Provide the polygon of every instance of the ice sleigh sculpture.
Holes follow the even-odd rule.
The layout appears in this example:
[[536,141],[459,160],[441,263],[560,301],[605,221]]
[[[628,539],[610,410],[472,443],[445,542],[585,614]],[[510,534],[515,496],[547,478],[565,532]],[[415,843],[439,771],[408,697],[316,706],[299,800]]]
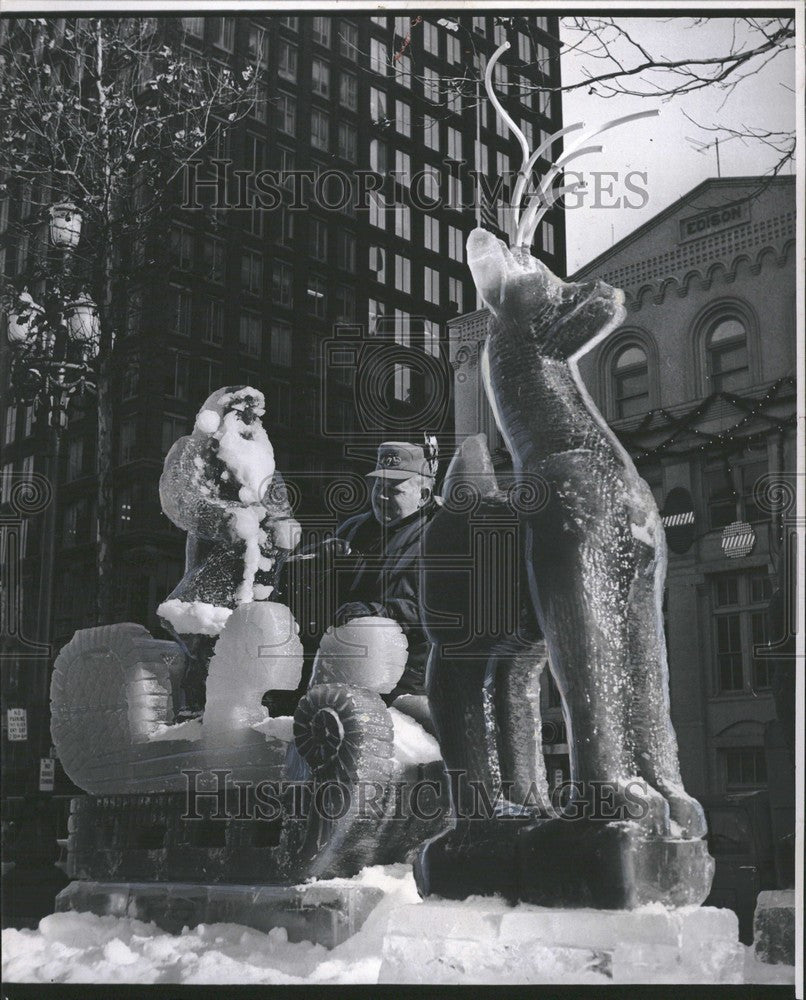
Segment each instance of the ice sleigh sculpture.
[[[176,644],[153,639],[141,625],[122,624],[79,631],[57,658],[51,687],[53,740],[69,778],[91,794],[73,799],[69,849],[72,878],[99,880],[292,883],[308,878],[352,875],[366,865],[403,860],[423,839],[439,831],[447,808],[438,745],[414,720],[386,706],[380,696],[393,688],[405,666],[407,645],[399,626],[388,619],[363,619],[329,631],[323,639],[309,686],[292,718],[269,719],[260,701],[265,690],[298,686],[303,653],[289,608],[275,602],[249,602],[232,613],[216,644],[208,677],[205,718],[170,724],[184,657]],[[414,812],[401,806],[401,791],[428,777],[431,800]],[[285,780],[291,742],[309,770],[305,780]]]

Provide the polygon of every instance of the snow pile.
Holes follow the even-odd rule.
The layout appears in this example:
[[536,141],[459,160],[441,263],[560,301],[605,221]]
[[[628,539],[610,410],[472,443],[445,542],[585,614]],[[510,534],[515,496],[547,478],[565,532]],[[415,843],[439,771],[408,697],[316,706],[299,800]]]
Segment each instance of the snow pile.
[[420,724],[412,718],[391,706],[388,710],[392,718],[394,729],[394,758],[397,765],[401,766],[423,764],[442,759],[439,745],[435,738],[426,732]]
[[294,720],[293,716],[280,716],[278,717],[270,717],[261,722],[252,725],[251,728],[256,732],[261,733],[265,736],[267,740],[280,740],[281,742],[290,743],[294,738],[293,725],[294,727]]
[[377,983],[380,968],[382,947],[390,912],[398,907],[419,902],[409,865],[369,867],[353,880],[335,879],[326,884],[360,884],[382,888],[384,897],[355,935],[332,950],[308,942],[288,943],[285,929],[276,929],[266,934],[234,924],[201,925],[174,937],[153,925],[129,918],[101,917],[90,914],[62,913],[44,918],[36,931],[7,930],[3,932],[3,978],[4,982],[175,983],[299,984],[306,983]]
[[149,737],[149,742],[166,741],[188,741],[193,742],[201,740],[203,735],[202,728],[202,721],[199,717],[175,724],[161,724]]
[[157,610],[157,614],[170,623],[177,634],[189,634],[218,635],[221,631],[232,613],[231,609],[200,601],[185,602],[179,599],[170,599],[160,604]]

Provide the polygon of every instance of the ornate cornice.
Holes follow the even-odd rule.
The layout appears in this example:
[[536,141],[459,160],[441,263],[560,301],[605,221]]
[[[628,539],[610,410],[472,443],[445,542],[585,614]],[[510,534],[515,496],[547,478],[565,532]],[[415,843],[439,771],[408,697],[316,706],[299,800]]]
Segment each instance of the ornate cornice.
[[787,263],[790,251],[795,249],[795,237],[785,242],[781,248],[765,244],[754,256],[744,251],[739,252],[727,263],[723,260],[715,260],[706,267],[692,268],[681,275],[665,274],[660,281],[648,281],[638,286],[626,287],[611,278],[612,273],[601,276],[609,283],[624,288],[627,307],[634,312],[650,302],[656,305],[662,304],[670,292],[674,292],[678,298],[685,298],[694,285],[698,290],[709,291],[715,282],[729,285],[737,279],[739,264],[748,263],[751,274],[759,274],[765,265],[781,268]]
[[692,270],[700,270],[712,264],[734,259],[741,254],[770,248],[780,253],[787,242],[795,237],[795,210],[755,222],[748,222],[730,229],[681,244],[677,244],[664,253],[645,258],[602,272],[596,276],[614,286],[627,289],[675,276],[680,276]]

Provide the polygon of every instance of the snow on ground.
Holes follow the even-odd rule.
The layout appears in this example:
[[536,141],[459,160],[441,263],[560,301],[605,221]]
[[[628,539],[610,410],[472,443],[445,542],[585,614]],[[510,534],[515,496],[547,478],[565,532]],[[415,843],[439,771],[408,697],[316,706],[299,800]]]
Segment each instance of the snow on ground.
[[154,925],[129,918],[101,917],[90,914],[62,913],[44,917],[36,931],[10,929],[3,932],[2,943],[3,960],[2,975],[4,982],[183,983],[293,984],[308,983],[377,983],[388,913],[395,907],[419,902],[409,864],[369,867],[353,880],[332,880],[332,884],[355,882],[380,888],[386,893],[358,933],[333,950],[306,942],[289,943],[284,928],[265,933],[233,924],[201,925],[176,936],[163,932]]
[[[128,918],[72,913],[54,914],[43,919],[36,931],[9,929],[2,933],[3,982],[27,982],[181,984],[229,983],[246,984],[372,984],[378,982],[384,938],[390,913],[397,907],[420,903],[409,864],[369,867],[354,879],[332,879],[329,884],[361,884],[381,888],[385,894],[357,934],[332,950],[307,942],[289,943],[284,929],[278,928],[267,934],[232,923],[201,925],[180,935],[169,935],[152,924]],[[745,979],[746,983],[793,984],[794,969],[787,966],[772,966],[754,962],[752,948],[745,948]],[[471,898],[464,903],[471,924],[479,922],[475,911],[480,907],[485,914],[509,909],[503,900]],[[457,904],[443,903],[453,912]]]

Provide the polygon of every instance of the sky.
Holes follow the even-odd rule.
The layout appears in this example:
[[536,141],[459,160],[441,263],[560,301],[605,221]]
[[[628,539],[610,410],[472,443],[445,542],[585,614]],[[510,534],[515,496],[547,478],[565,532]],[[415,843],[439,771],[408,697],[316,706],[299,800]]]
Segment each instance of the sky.
[[[692,139],[712,144],[715,136],[696,127],[685,114],[704,126],[725,125],[738,129],[743,124],[771,129],[795,129],[795,49],[778,56],[757,74],[741,83],[731,94],[713,87],[663,103],[657,99],[625,97],[607,99],[591,94],[588,86],[563,93],[563,124],[581,121],[593,126],[632,112],[658,108],[659,116],[616,128],[596,141],[604,150],[578,161],[582,172],[617,172],[617,180],[602,178],[598,207],[594,207],[596,178],[585,177],[589,189],[580,207],[566,210],[567,270],[569,275],[707,178],[718,176],[715,148],[699,153]],[[729,50],[734,19],[711,17],[704,24],[694,25],[691,17],[619,18],[620,24],[650,52],[672,59],[717,55]],[[763,174],[774,166],[780,155],[762,144],[720,140],[719,151],[722,177]],[[581,80],[584,66],[601,73],[604,64],[563,48],[562,75],[563,85]],[[631,172],[646,173],[646,180],[633,174],[631,184],[645,193],[639,195],[625,188],[625,177]],[[560,35],[566,46],[580,37],[563,25]],[[741,45],[748,36],[740,29],[736,41]],[[622,49],[630,66],[637,57]],[[604,207],[621,198],[621,208]],[[624,196],[636,207],[625,209]],[[610,195],[603,188],[612,184]],[[791,165],[784,172],[795,172]]]

